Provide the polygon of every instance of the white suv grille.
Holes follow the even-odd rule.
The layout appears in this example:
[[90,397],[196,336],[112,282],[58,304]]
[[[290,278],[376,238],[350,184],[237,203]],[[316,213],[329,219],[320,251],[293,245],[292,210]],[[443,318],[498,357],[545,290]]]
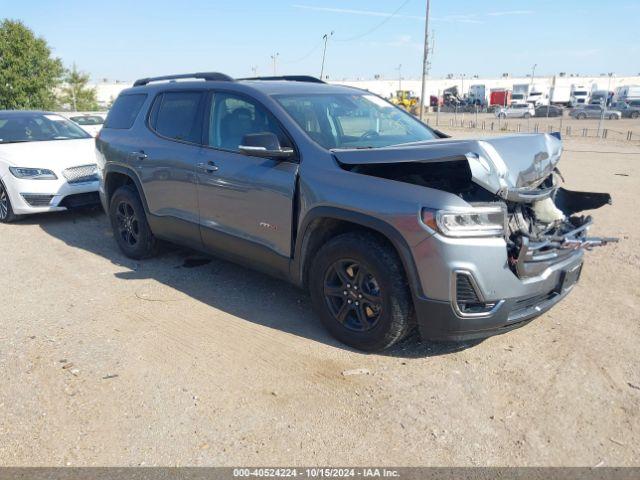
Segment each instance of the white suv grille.
[[64,176],[70,184],[91,182],[98,180],[97,169],[97,164],[92,164],[88,165],[80,166],[68,168],[63,171]]

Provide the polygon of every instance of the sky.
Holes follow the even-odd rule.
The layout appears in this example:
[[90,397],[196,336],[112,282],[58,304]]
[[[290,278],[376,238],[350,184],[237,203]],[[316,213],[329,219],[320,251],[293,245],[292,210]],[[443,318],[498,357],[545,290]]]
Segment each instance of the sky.
[[[235,77],[273,74],[272,56],[276,56],[277,74],[320,74],[324,33],[329,35],[324,72],[331,80],[370,78],[377,74],[385,78],[419,78],[422,66],[422,45],[424,34],[425,0],[173,0],[105,0],[101,1],[55,0],[0,0],[0,17],[21,20],[38,35],[46,39],[53,51],[68,67],[73,64],[96,80],[103,79],[128,81],[147,76],[196,71],[220,71]],[[536,76],[558,73],[637,75],[640,71],[640,38],[637,33],[640,4],[639,0],[431,0],[430,27],[434,40],[430,71],[431,77],[461,76],[495,77],[507,72],[515,76],[528,74],[536,63]]]

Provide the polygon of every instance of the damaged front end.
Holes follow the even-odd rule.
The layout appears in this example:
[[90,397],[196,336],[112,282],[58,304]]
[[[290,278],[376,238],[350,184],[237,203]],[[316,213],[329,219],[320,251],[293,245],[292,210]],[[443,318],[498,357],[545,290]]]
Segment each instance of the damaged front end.
[[[617,241],[615,238],[603,237],[588,237],[588,230],[592,223],[592,217],[588,215],[577,215],[580,211],[595,209],[612,202],[609,194],[603,193],[573,192],[556,186],[549,197],[528,201],[507,201],[508,216],[507,235],[507,245],[509,265],[520,278],[535,276],[543,272],[550,263],[555,263],[561,260],[577,249],[583,248],[588,250],[594,247]],[[555,170],[546,182],[555,183],[560,174]]]
[[491,138],[480,140],[439,140],[408,145],[370,150],[337,150],[333,152],[341,167],[350,171],[445,191],[456,195],[472,205],[500,205],[506,212],[504,233],[507,249],[509,267],[520,279],[540,275],[548,266],[561,261],[577,249],[587,249],[618,240],[613,238],[588,237],[588,229],[592,222],[591,216],[578,214],[611,203],[611,196],[606,193],[578,192],[566,190],[560,186],[563,180],[557,167],[562,151],[562,143],[555,135],[535,134]]

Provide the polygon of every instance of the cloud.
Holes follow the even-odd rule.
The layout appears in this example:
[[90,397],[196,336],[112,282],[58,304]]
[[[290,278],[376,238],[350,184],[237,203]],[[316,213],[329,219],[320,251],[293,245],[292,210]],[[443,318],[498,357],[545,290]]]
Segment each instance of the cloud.
[[[333,7],[325,7],[300,4],[292,4],[291,7],[299,9],[332,13],[347,14],[364,16],[383,17],[390,17],[392,13],[368,10],[352,9]],[[466,23],[484,23],[475,17],[477,16],[473,14],[462,14],[460,15],[449,15],[442,17],[431,17],[430,20],[437,22]],[[424,21],[424,16],[413,15],[395,14],[394,18],[410,19],[415,20]]]
[[512,10],[510,11],[502,11],[490,12],[485,15],[490,16],[500,16],[521,15],[529,15],[534,13],[533,11],[529,10]]
[[[367,10],[349,9],[329,7],[322,7],[298,4],[293,4],[292,7],[302,9],[335,13],[359,15],[364,16],[389,17],[391,13]],[[424,20],[424,17],[418,16],[395,14],[394,17],[399,18],[413,19],[420,20]]]
[[382,42],[376,41],[368,42],[368,46],[375,47],[387,47],[408,48],[412,48],[421,49],[423,45],[421,42],[417,42],[409,35],[401,35],[390,41]]

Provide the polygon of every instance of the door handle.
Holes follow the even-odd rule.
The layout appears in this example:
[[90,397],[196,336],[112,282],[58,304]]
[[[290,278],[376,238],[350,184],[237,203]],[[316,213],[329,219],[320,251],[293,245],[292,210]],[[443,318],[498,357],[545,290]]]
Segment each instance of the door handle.
[[205,164],[206,163],[200,163],[196,165],[198,169],[207,173],[211,173],[216,171],[220,168],[212,161],[210,161]]
[[129,155],[132,158],[139,160],[144,160],[148,158],[148,155],[143,151],[137,151],[135,152],[130,152]]

